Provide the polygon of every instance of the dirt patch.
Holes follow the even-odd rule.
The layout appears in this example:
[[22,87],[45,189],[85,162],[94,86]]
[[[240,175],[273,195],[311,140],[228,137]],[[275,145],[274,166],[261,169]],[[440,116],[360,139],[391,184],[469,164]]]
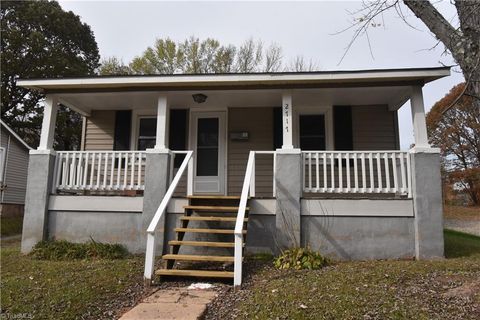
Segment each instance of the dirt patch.
[[480,295],[480,278],[479,280],[465,283],[459,287],[453,288],[444,293],[443,296],[447,298],[461,297],[464,298],[472,298],[475,296]]
[[478,206],[444,206],[444,217],[447,219],[454,219],[466,221],[479,221],[480,223],[480,207]]

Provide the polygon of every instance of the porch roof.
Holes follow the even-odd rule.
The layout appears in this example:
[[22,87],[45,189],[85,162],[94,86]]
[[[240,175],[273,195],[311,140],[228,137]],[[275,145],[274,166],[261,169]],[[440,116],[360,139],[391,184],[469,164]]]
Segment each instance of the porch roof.
[[123,76],[103,76],[68,78],[42,79],[21,79],[16,82],[19,86],[48,93],[110,92],[127,91],[162,91],[207,90],[252,89],[280,89],[303,88],[329,88],[336,87],[403,86],[411,84],[423,84],[450,75],[450,67],[433,67],[431,68],[379,69],[369,70],[297,72],[261,73],[200,74],[149,75]]

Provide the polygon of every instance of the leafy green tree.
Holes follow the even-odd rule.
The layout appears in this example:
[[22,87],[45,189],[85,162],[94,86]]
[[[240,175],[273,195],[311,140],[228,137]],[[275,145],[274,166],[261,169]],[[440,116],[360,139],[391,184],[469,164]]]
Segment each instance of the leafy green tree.
[[[18,87],[16,83],[19,78],[48,78],[93,75],[98,65],[99,57],[98,48],[93,33],[88,25],[81,22],[79,17],[70,11],[65,13],[58,3],[53,1],[41,0],[37,1],[2,1],[0,14],[2,35],[1,40],[1,118],[19,133],[21,137],[32,146],[38,145],[43,113],[41,103],[44,97],[41,93]],[[63,106],[58,116],[55,143],[56,147],[65,146],[72,149],[79,147],[79,138],[81,130],[81,117]]]
[[100,66],[98,72],[101,75],[127,75],[132,73],[132,71],[129,66],[124,64],[122,60],[117,58],[117,57],[112,56],[104,59],[100,62]]
[[[182,42],[175,42],[169,38],[165,39],[157,39],[154,46],[147,48],[142,55],[135,57],[129,65],[130,69],[133,74],[180,74],[221,73],[225,73],[237,71],[238,67],[237,50],[233,45],[221,45],[218,40],[209,38],[202,40],[192,36]],[[249,67],[254,63],[249,61]],[[260,67],[255,64],[255,68]]]

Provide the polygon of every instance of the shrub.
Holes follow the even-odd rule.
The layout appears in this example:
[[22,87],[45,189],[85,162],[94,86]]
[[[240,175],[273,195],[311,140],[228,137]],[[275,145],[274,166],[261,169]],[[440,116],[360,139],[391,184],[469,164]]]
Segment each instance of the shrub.
[[128,256],[128,252],[125,247],[119,244],[108,244],[97,242],[92,239],[90,242],[84,243],[73,243],[66,241],[56,241],[54,240],[42,241],[36,244],[31,253],[31,256],[36,259],[43,260],[64,260],[87,259],[103,258],[104,259],[121,259]]
[[311,270],[315,269],[319,269],[325,266],[329,263],[328,260],[319,253],[311,250],[308,246],[305,248],[293,248],[285,251],[279,256],[274,260],[274,265],[279,269],[297,269],[295,270],[307,269]]

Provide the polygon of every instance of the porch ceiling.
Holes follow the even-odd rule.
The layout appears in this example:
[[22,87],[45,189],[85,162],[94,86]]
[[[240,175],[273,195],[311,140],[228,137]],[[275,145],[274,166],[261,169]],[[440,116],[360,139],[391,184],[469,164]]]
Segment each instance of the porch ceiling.
[[[383,87],[360,87],[305,89],[293,89],[293,100],[294,108],[296,105],[309,106],[344,105],[370,105],[383,104],[389,105],[392,110],[397,109],[410,97],[410,86],[387,86]],[[282,90],[262,90],[212,90],[190,91],[176,91],[168,92],[169,105],[173,108],[199,108],[250,107],[281,106],[282,101]],[[101,92],[79,93],[61,93],[57,94],[60,102],[80,112],[87,114],[94,110],[150,109],[156,108],[158,93],[142,91],[138,92],[127,91],[129,92]],[[208,96],[206,103],[198,104],[193,101],[192,96],[196,93],[202,93]]]

